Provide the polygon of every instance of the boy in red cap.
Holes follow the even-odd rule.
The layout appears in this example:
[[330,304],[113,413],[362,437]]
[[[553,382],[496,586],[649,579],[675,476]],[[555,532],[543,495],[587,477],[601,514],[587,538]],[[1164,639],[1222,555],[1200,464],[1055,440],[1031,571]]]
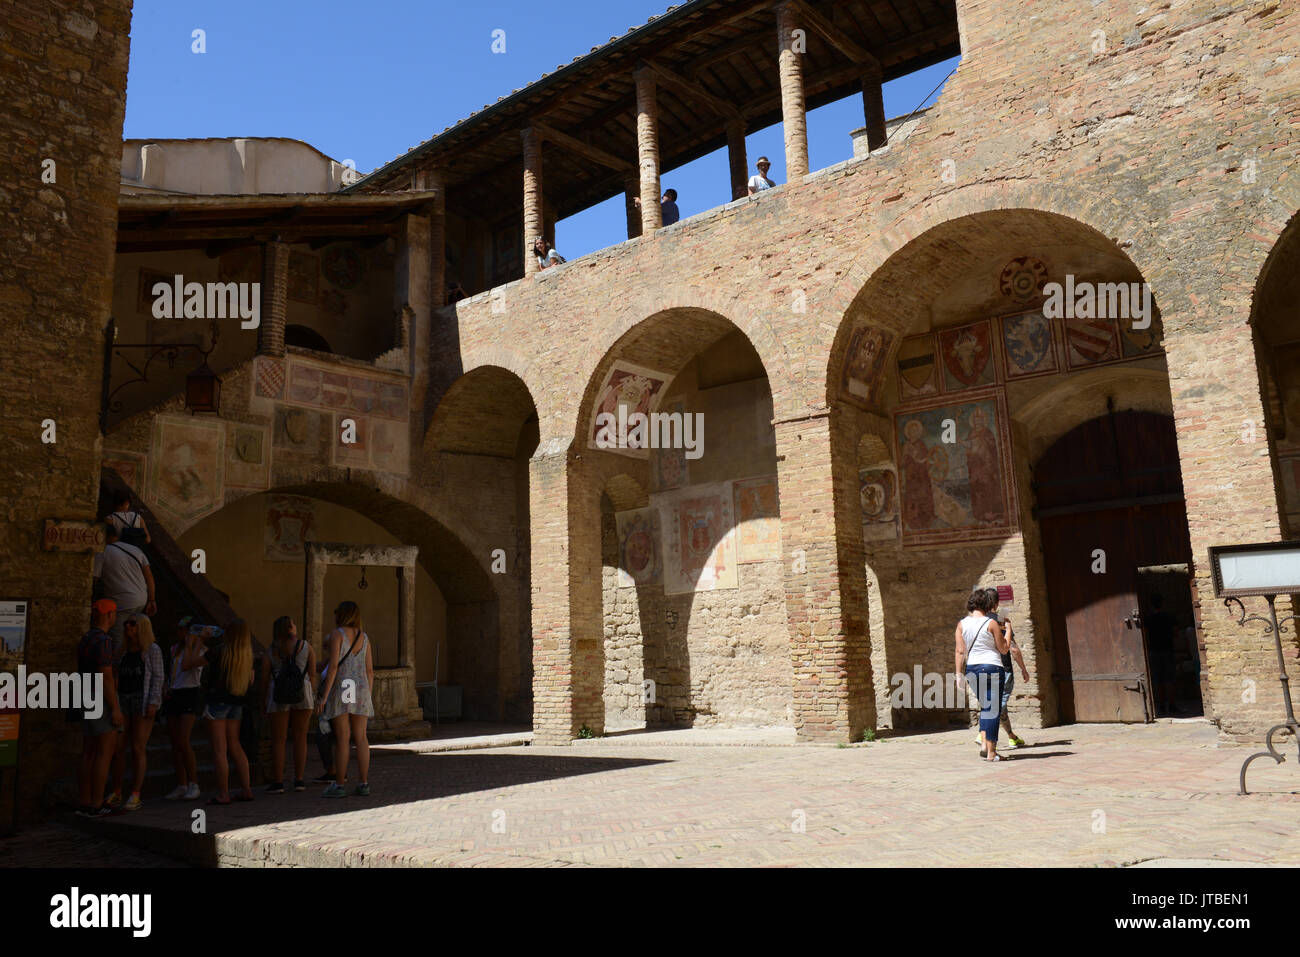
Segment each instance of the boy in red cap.
[[117,618],[116,604],[111,599],[99,599],[92,604],[92,627],[82,638],[77,647],[78,670],[81,674],[92,676],[97,673],[102,676],[102,696],[97,711],[88,710],[83,713],[83,749],[79,770],[79,806],[77,815],[95,817],[111,813],[103,804],[103,796],[112,758],[116,749],[117,735],[124,723],[117,696],[112,667],[112,642],[108,632]]

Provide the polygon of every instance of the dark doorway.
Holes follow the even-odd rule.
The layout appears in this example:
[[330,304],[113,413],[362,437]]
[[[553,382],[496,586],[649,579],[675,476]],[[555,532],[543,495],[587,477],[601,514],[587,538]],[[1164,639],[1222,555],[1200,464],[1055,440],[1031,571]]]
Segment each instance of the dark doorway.
[[[1187,661],[1186,627],[1195,625],[1190,588],[1170,565],[1190,569],[1191,555],[1174,425],[1170,417],[1152,412],[1112,412],[1072,429],[1047,450],[1034,470],[1035,513],[1041,528],[1055,656],[1055,675],[1063,722],[1142,722],[1172,712],[1181,704],[1191,713],[1200,713],[1199,687]],[[1156,657],[1153,663],[1144,627],[1155,626]]]
[[332,353],[332,349],[326,339],[316,331],[308,327],[295,324],[288,324],[285,329],[285,345],[308,349],[325,353]]

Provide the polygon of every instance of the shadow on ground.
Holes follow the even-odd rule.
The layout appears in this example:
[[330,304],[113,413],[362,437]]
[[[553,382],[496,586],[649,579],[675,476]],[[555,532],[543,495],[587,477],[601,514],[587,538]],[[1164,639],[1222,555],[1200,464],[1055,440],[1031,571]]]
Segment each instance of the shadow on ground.
[[[152,802],[140,811],[99,819],[69,818],[69,823],[87,833],[144,848],[201,865],[217,865],[216,837],[243,828],[264,826],[444,798],[464,794],[671,762],[655,759],[471,751],[422,754],[391,752],[372,757],[370,772],[371,796],[354,796],[349,782],[347,798],[322,798],[325,784],[311,782],[306,791],[272,795],[257,788],[254,801],[214,807],[206,804],[210,794],[195,802]],[[308,776],[319,775],[321,768],[309,761]],[[202,822],[203,833],[194,833],[197,822]],[[355,782],[355,758],[349,769]]]

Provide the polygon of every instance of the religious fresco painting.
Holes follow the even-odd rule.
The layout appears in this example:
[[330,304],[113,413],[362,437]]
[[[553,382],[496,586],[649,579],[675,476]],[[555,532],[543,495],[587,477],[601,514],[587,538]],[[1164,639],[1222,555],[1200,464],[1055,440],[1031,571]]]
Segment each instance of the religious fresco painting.
[[280,562],[305,562],[304,542],[310,540],[314,527],[315,515],[313,501],[308,498],[286,495],[273,495],[267,499],[264,527],[264,556],[266,560]]
[[1005,376],[1008,380],[1024,378],[1053,373],[1059,371],[1059,363],[1055,347],[1051,320],[1044,316],[1041,310],[1033,310],[1003,317],[999,320],[1005,360]]
[[738,559],[740,564],[781,559],[781,545],[779,500],[777,476],[770,476],[736,481],[733,485],[734,511],[737,523]]
[[160,416],[155,418],[150,459],[149,496],[154,503],[188,525],[219,508],[223,502],[226,426],[224,422],[186,417]]
[[[671,375],[617,360],[609,370],[601,387],[597,394],[589,425],[588,446],[597,450],[596,437],[601,430],[597,423],[599,416],[606,413],[614,415],[616,421],[638,413],[647,415],[656,410],[672,379]],[[606,450],[641,458],[647,457],[648,449],[607,448]]]
[[738,582],[735,538],[732,516],[732,493],[728,482],[693,487],[668,497],[659,505],[663,510],[662,520],[668,525],[664,584],[665,594],[678,594],[736,587]]
[[653,507],[646,507],[616,513],[618,548],[618,587],[623,588],[662,584],[663,576],[663,567],[660,543],[659,510]]
[[996,371],[993,359],[993,345],[989,322],[983,321],[952,329],[944,330],[939,333],[939,351],[945,391],[957,391],[993,384],[996,380]]
[[859,476],[860,498],[863,516],[863,541],[891,540],[897,538],[898,500],[897,476],[893,468],[860,469]]
[[1016,529],[1014,486],[1010,478],[1007,419],[1003,402],[997,394],[989,393],[958,403],[896,413],[895,420],[899,452],[898,467],[902,540],[904,544],[935,544],[1003,537]]
[[900,346],[897,357],[899,400],[904,401],[931,396],[939,393],[939,375],[933,334],[925,334],[904,339]]
[[880,393],[886,358],[895,337],[893,333],[874,327],[864,326],[855,330],[850,339],[844,368],[842,386],[845,393],[869,404],[875,403]]

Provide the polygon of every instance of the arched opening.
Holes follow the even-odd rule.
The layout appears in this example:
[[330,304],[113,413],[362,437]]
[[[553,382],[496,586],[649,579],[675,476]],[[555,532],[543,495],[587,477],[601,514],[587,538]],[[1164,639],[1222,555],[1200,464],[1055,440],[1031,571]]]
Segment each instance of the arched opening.
[[486,620],[473,604],[448,606],[448,655],[463,668],[467,716],[472,709],[488,720],[524,725],[532,722],[532,679],[529,475],[529,460],[539,444],[538,414],[527,386],[514,373],[496,366],[477,367],[456,380],[443,396],[431,418],[423,464],[439,490],[455,490],[455,508],[483,551],[471,560],[488,569],[501,606]]
[[307,326],[299,324],[287,324],[285,328],[285,346],[299,347],[325,353],[332,353],[333,351],[325,337],[315,330]]
[[[1073,672],[1070,650],[1079,642],[1109,648],[1114,622],[1084,622],[1071,610],[1061,611],[1065,584],[1092,572],[1042,521],[1055,507],[1142,508],[1149,504],[1139,493],[1044,505],[1032,466],[1072,429],[1090,420],[1131,423],[1126,414],[1151,414],[1167,426],[1163,443],[1146,447],[1147,465],[1178,484],[1160,493],[1185,544],[1187,531],[1158,305],[1137,267],[1111,239],[1073,218],[1039,210],[1010,209],[963,216],[929,229],[894,253],[863,286],[843,318],[828,368],[828,403],[838,424],[836,442],[854,443],[860,482],[872,664],[880,725],[935,729],[969,722],[961,701],[922,695],[916,680],[953,671],[953,631],[973,587],[996,587],[1031,674],[1027,683],[1016,670],[1017,687],[1009,706],[1014,725],[1041,726],[1064,720],[1144,720],[1160,712],[1145,666],[1142,681],[1098,678],[1125,670]],[[1190,593],[1190,556],[1180,552],[1176,561],[1136,534],[1115,539],[1107,555],[1137,600],[1117,622],[1152,620],[1147,599],[1185,604]],[[1112,697],[1110,712],[1075,708],[1083,683]],[[1176,704],[1190,711],[1200,706],[1181,676]],[[1137,569],[1166,565],[1165,578],[1139,578]],[[1091,544],[1084,533],[1072,545]],[[1086,552],[1108,547],[1097,540]],[[1133,479],[1126,460],[1123,480]]]
[[625,334],[599,363],[585,393],[577,439],[582,464],[599,494],[599,512],[585,519],[601,528],[604,707],[609,730],[673,726],[765,727],[791,725],[792,677],[780,547],[779,500],[771,389],[761,359],[743,332],[723,317],[704,310],[683,308],[652,315]]
[[[319,482],[283,487],[237,499],[187,530],[177,541],[182,550],[204,549],[209,582],[228,595],[234,610],[250,621],[259,640],[268,641],[272,620],[286,614],[304,625],[306,596],[304,541],[363,545],[416,545],[419,549],[415,583],[415,680],[471,689],[479,693],[464,695],[461,717],[495,721],[496,674],[473,660],[457,660],[449,651],[458,629],[466,629],[471,618],[475,633],[495,633],[498,601],[491,579],[458,536],[420,509],[365,486]],[[324,583],[325,609],[349,599],[361,605],[366,629],[371,638],[376,670],[396,668],[399,661],[399,589],[393,569],[338,566],[327,569]],[[322,635],[304,635],[319,646]]]
[[1262,429],[1249,422],[1241,423],[1244,440],[1267,440],[1274,469],[1280,517],[1285,539],[1294,539],[1300,532],[1300,319],[1295,304],[1300,301],[1300,214],[1289,222],[1267,260],[1256,285],[1252,318],[1257,363],[1266,419]]

